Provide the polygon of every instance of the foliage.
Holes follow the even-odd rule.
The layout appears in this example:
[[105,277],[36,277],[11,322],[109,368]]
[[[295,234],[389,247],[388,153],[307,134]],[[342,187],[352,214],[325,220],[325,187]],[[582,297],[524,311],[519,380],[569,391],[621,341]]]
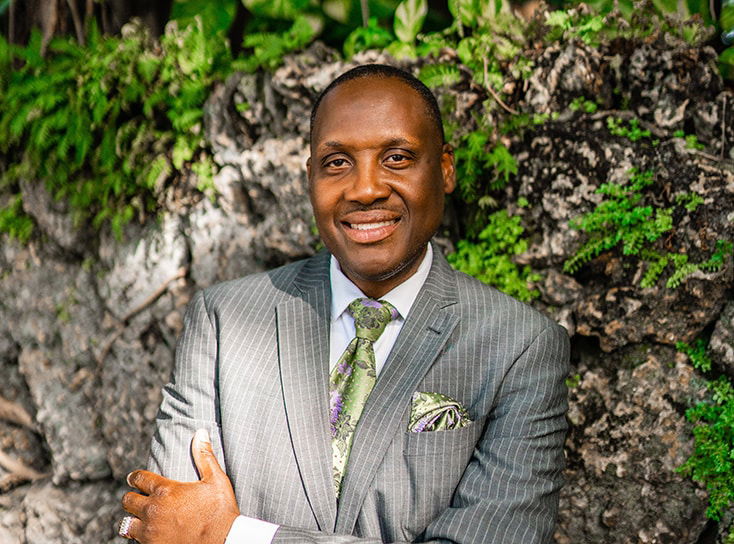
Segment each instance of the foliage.
[[574,112],[577,111],[582,110],[586,113],[591,114],[595,113],[598,109],[598,104],[595,102],[587,99],[583,97],[578,97],[569,104],[569,109]]
[[253,72],[260,68],[272,71],[280,65],[284,56],[290,52],[302,49],[316,37],[316,30],[309,20],[304,16],[298,16],[293,22],[289,29],[281,33],[269,32],[250,34],[245,37],[243,43],[244,47],[251,50],[250,54],[244,59],[239,59],[233,63],[233,67],[249,72]]
[[[711,397],[686,410],[686,418],[693,423],[694,451],[678,471],[705,485],[709,496],[709,504],[706,513],[710,519],[721,520],[721,514],[734,504],[734,388],[730,380],[724,375],[706,382]],[[693,346],[680,342],[675,347],[688,355],[694,367],[703,372],[711,372],[711,361],[706,352],[706,341],[699,339]],[[734,530],[728,536],[727,540],[734,538]]]
[[428,10],[427,0],[405,0],[398,5],[395,13],[394,26],[394,31],[397,38],[404,43],[411,43],[414,41],[422,27]]
[[652,133],[648,130],[644,130],[640,128],[638,119],[634,118],[630,120],[626,127],[622,120],[614,117],[607,117],[607,127],[612,135],[629,139],[632,142],[636,142],[643,138],[650,138]]
[[524,230],[521,224],[521,217],[510,217],[505,209],[489,215],[487,227],[478,235],[476,243],[461,239],[457,245],[457,252],[448,256],[449,262],[457,269],[475,277],[488,284],[496,287],[503,292],[522,300],[527,301],[537,296],[538,292],[529,287],[528,283],[539,279],[538,275],[533,273],[528,266],[520,267],[513,261],[513,257],[527,251],[527,241],[522,237]]
[[708,372],[711,370],[712,362],[707,353],[707,348],[708,342],[702,338],[698,338],[692,346],[684,342],[676,342],[676,349],[682,353],[686,354],[695,368],[704,372]]
[[654,183],[654,175],[652,171],[639,172],[633,169],[628,183],[603,183],[595,193],[607,196],[595,209],[579,219],[571,220],[571,226],[589,234],[590,238],[575,254],[564,263],[564,272],[575,272],[584,264],[600,254],[615,247],[621,243],[623,255],[638,255],[645,242],[654,242],[664,233],[672,229],[672,208],[654,209],[652,205],[642,205],[644,197],[642,190]]
[[517,173],[517,163],[513,156],[503,144],[499,143],[489,147],[489,137],[486,131],[480,130],[474,130],[462,136],[455,150],[456,174],[462,197],[466,202],[475,202],[486,188],[493,190],[502,189],[509,180],[510,176]]
[[20,195],[13,195],[8,198],[8,202],[4,207],[0,208],[0,232],[8,233],[12,237],[22,240],[27,240],[30,236],[33,230],[34,225],[32,219],[23,213],[22,206],[22,199]]
[[443,87],[450,87],[461,80],[461,71],[456,65],[443,63],[427,64],[420,69],[418,77],[424,84],[430,88]]
[[723,51],[719,56],[718,62],[719,64],[719,68],[723,78],[730,81],[734,81],[734,46],[731,46]]
[[702,197],[695,193],[681,193],[676,196],[676,203],[683,206],[688,212],[694,212],[704,201]]
[[666,282],[666,288],[676,288],[689,276],[697,271],[714,272],[720,270],[727,256],[732,254],[732,243],[722,240],[717,240],[714,251],[708,260],[698,263],[690,262],[687,253],[667,253],[661,254],[648,249],[641,251],[641,257],[649,263],[645,274],[640,283],[641,288],[650,287],[654,285],[668,264],[673,264],[673,270]]
[[552,41],[563,39],[576,38],[580,39],[589,45],[597,45],[600,33],[605,27],[604,17],[601,15],[592,15],[585,17],[579,12],[572,10],[565,11],[561,10],[546,13],[545,23],[550,29],[546,37],[547,40]]
[[[97,227],[107,222],[119,237],[123,225],[138,214],[154,211],[172,172],[199,160],[207,161],[201,133],[202,106],[212,82],[224,77],[230,68],[225,42],[221,36],[209,36],[200,23],[181,29],[172,26],[156,48],[140,28],[128,27],[122,37],[103,37],[92,27],[86,48],[67,38],[58,38],[51,43],[47,57],[40,56],[41,37],[37,32],[26,48],[13,47],[0,38],[1,58],[23,61],[23,65],[1,81],[0,96],[4,106],[0,114],[0,151],[20,159],[7,168],[0,179],[0,189],[11,195],[10,204],[1,211],[0,230],[25,240],[30,235],[29,220],[21,213],[19,183],[24,179],[41,181],[55,198],[67,201],[76,224],[90,221]],[[199,178],[200,189],[208,187],[211,180]]]
[[379,25],[377,18],[371,17],[366,27],[359,27],[352,32],[346,39],[343,47],[343,51],[346,58],[352,58],[357,52],[370,49],[381,49],[385,48],[394,41],[394,36],[390,32]]
[[[671,264],[673,269],[666,282],[666,287],[675,288],[690,275],[699,270],[713,272],[721,269],[727,257],[734,252],[734,243],[718,239],[711,257],[700,263],[690,262],[688,254],[671,252],[659,253],[650,247],[665,233],[673,229],[672,213],[674,208],[660,208],[647,203],[652,198],[643,191],[654,184],[654,171],[640,172],[633,168],[628,182],[619,184],[613,183],[604,183],[595,192],[607,197],[590,212],[570,222],[571,227],[586,232],[590,237],[564,264],[563,270],[570,273],[578,271],[582,266],[605,251],[621,246],[623,255],[637,256],[648,265],[640,283],[643,288],[654,286],[665,269]],[[675,201],[691,213],[703,200],[697,194],[679,194]]]
[[[563,0],[559,3],[566,9],[559,13],[568,13],[570,16],[566,25],[571,28],[579,28],[584,30],[585,35],[578,35],[589,44],[595,44],[602,35],[607,39],[636,35],[642,37],[653,34],[657,31],[669,32],[692,43],[707,39],[712,33],[704,27],[715,23],[709,10],[709,3],[701,0],[617,0],[613,2],[606,0],[591,0],[583,2],[584,6],[577,0]],[[620,26],[610,25],[607,16],[619,16],[630,24]],[[566,18],[560,16],[561,22]]]
[[568,389],[574,389],[578,387],[580,385],[581,381],[581,375],[577,373],[572,375],[571,375],[565,379],[565,385],[566,385]]
[[242,0],[175,0],[172,4],[170,18],[176,21],[181,28],[186,27],[192,24],[196,24],[198,18],[204,26],[205,31],[212,33],[225,33],[233,22],[236,5]]

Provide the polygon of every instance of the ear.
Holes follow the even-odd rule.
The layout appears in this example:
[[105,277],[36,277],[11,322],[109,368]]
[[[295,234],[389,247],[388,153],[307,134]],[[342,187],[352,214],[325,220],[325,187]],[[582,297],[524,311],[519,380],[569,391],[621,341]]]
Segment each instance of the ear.
[[310,182],[311,174],[311,157],[309,156],[306,162],[307,176]]
[[448,143],[443,145],[441,160],[441,166],[444,182],[444,190],[445,194],[449,194],[455,189],[456,183],[454,160],[454,154],[452,146]]

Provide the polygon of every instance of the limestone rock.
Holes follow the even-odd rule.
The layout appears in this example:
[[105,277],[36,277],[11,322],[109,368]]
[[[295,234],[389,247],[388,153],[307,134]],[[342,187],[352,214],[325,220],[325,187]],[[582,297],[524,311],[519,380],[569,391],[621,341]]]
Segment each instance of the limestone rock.
[[[40,473],[49,473],[49,460],[45,450],[43,438],[35,421],[35,407],[26,383],[19,371],[17,361],[17,355],[12,358],[5,354],[6,359],[0,351],[0,374],[3,378],[0,382],[0,450],[11,458]],[[0,494],[5,492],[25,481],[15,474],[0,466]]]
[[121,245],[109,239],[103,243],[100,253],[101,261],[104,268],[96,271],[96,288],[109,314],[118,321],[124,321],[149,300],[158,288],[184,275],[188,264],[187,244],[181,230],[181,219],[168,213],[157,223],[150,224],[140,231],[131,233],[137,235]]
[[716,363],[722,366],[729,376],[734,376],[734,302],[729,301],[724,308],[716,324],[710,340],[709,346]]
[[650,348],[628,349],[607,357],[615,359],[604,365],[617,371],[586,367],[598,354],[584,356],[578,369],[578,384],[571,388],[569,418],[571,426],[567,443],[567,485],[562,489],[559,522],[555,540],[560,544],[584,542],[624,543],[631,542],[674,542],[678,544],[696,543],[705,523],[705,493],[691,481],[675,472],[691,453],[691,441],[680,439],[690,435],[690,426],[682,416],[682,410],[703,398],[703,387],[695,380],[693,368],[671,348]]
[[24,211],[32,217],[43,232],[64,251],[73,255],[81,255],[84,250],[83,240],[87,235],[86,229],[82,228],[74,223],[73,219],[65,202],[54,200],[48,192],[42,182],[23,181],[20,185]]
[[36,417],[42,428],[52,455],[54,482],[62,483],[69,479],[78,480],[95,479],[107,476],[110,472],[106,459],[106,451],[99,436],[96,424],[96,415],[82,392],[77,389],[69,379],[69,375],[41,349],[24,348],[19,356],[20,368],[27,382],[37,408]]
[[116,534],[117,525],[124,514],[119,502],[121,497],[128,489],[115,483],[105,482],[96,482],[88,484],[73,484],[62,489],[45,482],[32,486],[25,497],[22,506],[25,519],[25,540],[17,544],[35,544],[39,543],[58,544],[88,544],[92,542],[104,544],[121,543]]

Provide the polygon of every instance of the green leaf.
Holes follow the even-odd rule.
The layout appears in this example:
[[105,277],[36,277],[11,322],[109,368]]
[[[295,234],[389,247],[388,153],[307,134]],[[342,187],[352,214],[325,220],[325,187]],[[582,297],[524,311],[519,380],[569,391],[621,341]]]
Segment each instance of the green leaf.
[[193,156],[194,150],[189,140],[184,137],[178,137],[175,143],[172,154],[172,161],[174,166],[177,170],[181,170],[185,162],[190,160]]
[[731,46],[723,51],[719,56],[719,67],[723,78],[734,82],[734,46]]
[[442,86],[451,86],[461,80],[461,73],[458,67],[453,64],[426,64],[421,69],[418,77],[424,84],[430,88],[434,88]]
[[344,42],[343,50],[346,57],[350,58],[358,52],[370,49],[382,49],[388,46],[394,40],[394,36],[387,30],[380,27],[377,18],[370,17],[367,27],[359,27],[350,33]]
[[403,0],[398,6],[395,13],[394,27],[394,31],[399,40],[405,43],[412,44],[422,27],[428,10],[427,0]]
[[210,34],[215,34],[219,32],[225,32],[231,25],[234,18],[236,5],[241,0],[174,0],[171,10],[171,20],[177,20],[181,27],[185,27],[192,24],[194,18],[199,16],[204,24],[204,30]]
[[399,41],[395,41],[386,48],[387,52],[397,59],[404,59],[408,58],[411,59],[415,58],[417,54],[415,46],[411,44]]
[[545,21],[546,25],[564,30],[565,30],[571,27],[571,17],[566,11],[558,10],[558,11],[545,12]]
[[309,6],[309,0],[241,0],[247,9],[257,16],[262,16],[279,19],[293,20],[304,12]]
[[479,5],[478,0],[448,0],[448,7],[454,19],[458,21],[462,25],[471,27],[476,26],[478,18],[481,12]]

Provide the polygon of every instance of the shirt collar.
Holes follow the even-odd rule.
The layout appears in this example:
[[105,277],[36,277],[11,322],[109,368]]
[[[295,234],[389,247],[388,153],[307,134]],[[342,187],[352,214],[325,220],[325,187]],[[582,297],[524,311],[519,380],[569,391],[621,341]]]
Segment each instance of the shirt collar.
[[[394,306],[398,311],[401,318],[405,319],[427,277],[431,267],[433,252],[430,242],[424,257],[416,272],[410,277],[383,296],[380,300],[385,300]],[[343,313],[354,299],[367,297],[356,285],[344,275],[336,258],[332,254],[330,261],[331,307],[331,321],[336,321]]]

